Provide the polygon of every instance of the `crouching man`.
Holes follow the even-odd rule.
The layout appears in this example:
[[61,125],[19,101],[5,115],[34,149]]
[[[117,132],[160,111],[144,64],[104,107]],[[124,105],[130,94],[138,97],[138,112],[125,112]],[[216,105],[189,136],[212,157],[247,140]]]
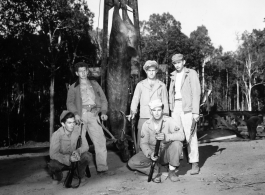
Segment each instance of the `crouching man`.
[[82,140],[82,144],[80,148],[76,149],[77,140],[80,134],[81,130],[80,126],[75,125],[75,115],[71,112],[67,111],[63,111],[60,117],[60,121],[62,125],[58,130],[53,133],[50,144],[50,152],[49,150],[51,160],[48,165],[49,169],[52,174],[52,178],[58,183],[62,180],[63,176],[62,171],[68,168],[71,164],[71,162],[75,162],[79,161],[78,166],[78,170],[80,178],[84,178],[85,174],[86,166],[88,166],[91,161],[92,157],[88,151],[89,147],[85,135],[86,131],[82,129],[82,134],[81,136]]
[[[173,183],[179,180],[178,176],[175,173],[175,169],[180,165],[179,161],[182,151],[182,142],[184,139],[184,134],[182,129],[180,129],[172,118],[167,116],[163,116],[163,105],[161,101],[157,99],[150,102],[149,106],[152,117],[144,123],[142,128],[141,135],[140,146],[142,150],[131,158],[128,163],[128,165],[132,170],[136,170],[148,175],[150,171],[151,165],[152,160],[157,161],[156,166],[154,171],[153,182],[160,183],[161,179],[160,166],[168,164],[169,168],[168,177]],[[154,157],[154,153],[156,142],[157,140],[161,140],[160,148],[158,157]],[[160,126],[163,121],[162,127]]]

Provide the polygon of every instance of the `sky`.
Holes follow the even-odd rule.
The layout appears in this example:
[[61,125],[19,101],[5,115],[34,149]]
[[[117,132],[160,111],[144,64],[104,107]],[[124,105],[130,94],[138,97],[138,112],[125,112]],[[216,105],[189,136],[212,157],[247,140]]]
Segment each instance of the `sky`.
[[[265,0],[138,0],[139,20],[149,20],[150,15],[154,13],[162,15],[161,14],[168,12],[175,17],[175,19],[181,23],[182,30],[181,31],[189,37],[191,32],[196,30],[198,26],[204,25],[208,29],[208,34],[215,48],[219,47],[221,45],[225,51],[235,51],[238,46],[237,35],[241,35],[245,31],[252,32],[253,29],[262,30],[265,28],[265,21],[264,23],[265,14],[264,10],[265,6]],[[104,0],[87,0],[89,9],[95,14],[94,21],[94,29],[98,27],[102,29],[103,27],[103,14]],[[110,10],[109,19],[112,19],[112,10]],[[109,21],[109,31],[111,27],[111,21]],[[99,10],[99,4],[100,6],[100,13]]]

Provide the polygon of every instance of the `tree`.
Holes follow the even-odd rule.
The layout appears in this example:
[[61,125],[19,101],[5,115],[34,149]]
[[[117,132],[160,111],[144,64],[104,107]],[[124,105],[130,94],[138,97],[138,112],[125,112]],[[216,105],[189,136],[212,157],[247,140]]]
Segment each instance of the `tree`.
[[253,88],[259,85],[265,84],[264,69],[265,71],[265,61],[264,48],[265,50],[264,44],[265,44],[263,36],[260,36],[260,32],[256,30],[255,29],[252,33],[248,33],[246,30],[242,35],[241,40],[243,41],[242,45],[238,48],[237,60],[241,65],[242,76],[241,77],[243,93],[245,94],[246,101],[247,105],[247,109],[252,112],[252,94]]
[[[10,0],[3,0],[0,4],[1,13],[0,14],[0,33],[5,41],[9,39],[21,44],[22,49],[21,56],[14,65],[17,69],[20,65],[22,60],[25,69],[28,68],[28,71],[34,75],[41,70],[42,72],[41,78],[45,75],[46,77],[40,81],[43,83],[50,77],[50,85],[49,89],[50,93],[50,137],[53,132],[54,126],[54,99],[55,79],[56,81],[55,73],[60,73],[60,70],[65,70],[65,67],[68,67],[68,71],[72,69],[73,64],[77,61],[86,61],[92,65],[96,60],[96,52],[95,47],[91,42],[89,32],[92,28],[93,23],[92,20],[94,15],[88,8],[86,2],[83,0],[33,0],[24,0],[20,1]],[[8,55],[1,59],[6,62],[12,52],[5,53]],[[38,83],[38,87],[41,88],[43,84]],[[42,69],[44,68],[48,69],[47,73]],[[65,77],[64,75],[60,80]],[[43,67],[38,69],[37,67]]]
[[208,34],[208,31],[204,25],[197,27],[197,30],[193,31],[190,35],[191,47],[192,51],[189,56],[189,58],[197,69],[201,70],[202,80],[202,94],[204,93],[205,83],[204,68],[206,64],[210,59],[211,54],[212,55],[214,48],[212,45],[211,40]]

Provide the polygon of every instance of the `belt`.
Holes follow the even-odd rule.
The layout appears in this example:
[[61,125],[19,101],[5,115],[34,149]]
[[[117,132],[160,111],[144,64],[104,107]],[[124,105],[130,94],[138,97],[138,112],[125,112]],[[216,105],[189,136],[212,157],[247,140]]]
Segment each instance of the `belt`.
[[182,98],[178,98],[180,99],[175,99],[175,101],[182,101]]
[[96,107],[96,106],[94,103],[93,105],[89,104],[90,105],[84,105],[81,107],[87,111],[87,112],[91,112],[92,109]]

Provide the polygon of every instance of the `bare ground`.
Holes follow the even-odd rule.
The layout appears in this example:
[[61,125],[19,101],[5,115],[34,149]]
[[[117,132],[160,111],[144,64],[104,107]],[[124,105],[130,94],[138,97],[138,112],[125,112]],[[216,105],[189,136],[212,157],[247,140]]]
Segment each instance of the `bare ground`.
[[52,184],[52,181],[46,169],[46,156],[49,153],[5,156],[0,157],[0,194],[11,195],[23,195],[21,194],[34,195],[59,194],[66,195],[114,195],[118,194],[123,195],[159,195],[183,194],[192,195],[234,194],[251,195],[260,195],[265,194],[265,140],[258,140],[254,141],[232,142],[224,142],[203,144],[199,144],[201,173],[192,177],[189,173],[190,167],[183,159],[177,173],[180,178],[179,182],[173,183],[164,176],[161,184],[147,183],[147,176],[131,171],[127,168],[126,163],[121,162],[119,157],[115,151],[108,151],[108,162],[111,171],[114,171],[114,175],[109,175],[101,176],[97,175],[94,165],[90,165],[91,173],[92,177],[87,179],[78,189],[65,189],[62,184]]

